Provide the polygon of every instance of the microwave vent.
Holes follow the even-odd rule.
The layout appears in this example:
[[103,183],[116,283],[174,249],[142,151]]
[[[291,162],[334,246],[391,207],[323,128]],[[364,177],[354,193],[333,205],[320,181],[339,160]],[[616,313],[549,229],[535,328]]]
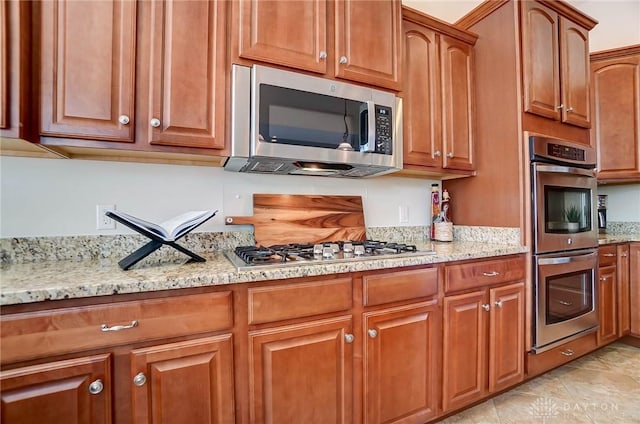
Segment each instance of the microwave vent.
[[274,173],[279,171],[286,165],[282,161],[278,160],[274,161],[272,160],[261,160],[252,162],[250,167],[249,172]]

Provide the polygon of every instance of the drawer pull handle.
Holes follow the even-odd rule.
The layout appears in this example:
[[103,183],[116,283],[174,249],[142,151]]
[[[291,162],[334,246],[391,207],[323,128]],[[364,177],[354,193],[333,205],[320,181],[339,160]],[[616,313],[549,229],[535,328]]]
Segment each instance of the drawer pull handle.
[[492,277],[500,275],[500,273],[495,271],[491,271],[493,272],[483,272],[483,276],[488,277]]
[[604,282],[610,278],[610,276],[603,276],[605,277],[600,277],[600,281],[603,281]]
[[140,387],[144,385],[146,383],[147,379],[144,373],[140,372],[141,373],[136,374],[133,379],[133,382],[135,386]]
[[571,302],[569,302],[561,300],[556,300],[556,302],[564,306],[571,306],[574,304]]
[[132,320],[130,324],[126,325],[119,325],[111,326],[111,327],[106,324],[102,324],[101,327],[101,331],[105,332],[110,331],[119,331],[129,329],[131,329],[138,326],[138,321],[136,320]]
[[607,254],[603,254],[602,256],[607,257],[614,257],[617,255],[614,253],[605,253]]
[[89,393],[93,395],[96,395],[102,392],[104,388],[104,385],[101,379],[97,379],[90,384],[88,388]]
[[624,253],[619,256],[623,257],[627,257],[627,255],[628,254]]
[[353,342],[355,338],[353,334],[346,333],[344,337],[345,338],[345,342],[349,344]]
[[564,351],[559,352],[563,355],[566,356],[573,356],[574,352],[572,349],[568,349]]

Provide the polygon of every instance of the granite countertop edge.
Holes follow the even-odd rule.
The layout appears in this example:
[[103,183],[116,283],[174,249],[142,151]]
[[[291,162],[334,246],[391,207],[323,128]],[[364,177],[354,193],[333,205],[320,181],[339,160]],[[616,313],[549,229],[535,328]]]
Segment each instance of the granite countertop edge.
[[432,247],[436,254],[416,254],[409,256],[309,265],[293,265],[270,268],[258,268],[254,270],[238,271],[220,251],[203,255],[207,261],[200,263],[185,263],[186,259],[173,260],[165,263],[147,264],[123,272],[113,260],[55,261],[6,265],[0,269],[0,306],[48,301],[120,294],[140,293],[176,289],[202,287],[355,272],[385,269],[525,253],[529,249],[524,246],[455,241],[450,243],[433,243]]
[[599,234],[598,241],[600,245],[614,244],[630,242],[640,242],[640,234],[634,233],[627,234],[621,233],[606,233],[604,234]]

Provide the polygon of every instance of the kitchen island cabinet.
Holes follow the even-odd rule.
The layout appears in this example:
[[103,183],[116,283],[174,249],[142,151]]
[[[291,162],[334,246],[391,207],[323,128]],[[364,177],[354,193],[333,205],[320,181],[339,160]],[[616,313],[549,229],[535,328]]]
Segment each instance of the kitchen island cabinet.
[[473,34],[457,29],[407,7],[403,7],[403,87],[402,91],[404,120],[403,129],[403,151],[404,173],[433,175],[445,178],[455,175],[467,176],[472,174],[475,168],[474,155],[474,102],[473,45],[477,37]]
[[591,92],[594,123],[591,129],[591,144],[597,149],[597,181],[608,182],[623,182],[640,181],[640,45],[591,53],[592,88]]
[[524,327],[525,286],[524,281],[524,261],[522,257],[516,257],[500,262],[492,260],[445,266],[445,294],[443,308],[443,412],[447,413],[479,400],[488,395],[519,383],[524,377]]
[[254,0],[242,0],[231,3],[231,62],[248,64],[254,61],[264,62],[395,90],[400,88],[400,52],[401,0],[366,1],[350,0],[337,2],[321,0],[313,0],[294,2],[269,2]]
[[96,157],[116,159],[182,160],[186,163],[222,163],[218,156],[225,148],[225,114],[227,77],[225,68],[226,42],[226,2],[85,2],[61,1],[36,3],[34,16],[37,24],[35,29],[40,65],[38,69],[41,144],[68,157]]

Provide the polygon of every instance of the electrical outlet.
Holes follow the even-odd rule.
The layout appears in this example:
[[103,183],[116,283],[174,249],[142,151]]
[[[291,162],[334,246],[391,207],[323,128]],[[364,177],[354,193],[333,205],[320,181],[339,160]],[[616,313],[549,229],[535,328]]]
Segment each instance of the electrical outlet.
[[399,208],[399,223],[408,223],[409,221],[409,210],[408,206],[404,205],[400,205]]
[[115,205],[96,205],[96,230],[114,230],[116,227],[116,221],[105,215],[108,210],[115,210]]

